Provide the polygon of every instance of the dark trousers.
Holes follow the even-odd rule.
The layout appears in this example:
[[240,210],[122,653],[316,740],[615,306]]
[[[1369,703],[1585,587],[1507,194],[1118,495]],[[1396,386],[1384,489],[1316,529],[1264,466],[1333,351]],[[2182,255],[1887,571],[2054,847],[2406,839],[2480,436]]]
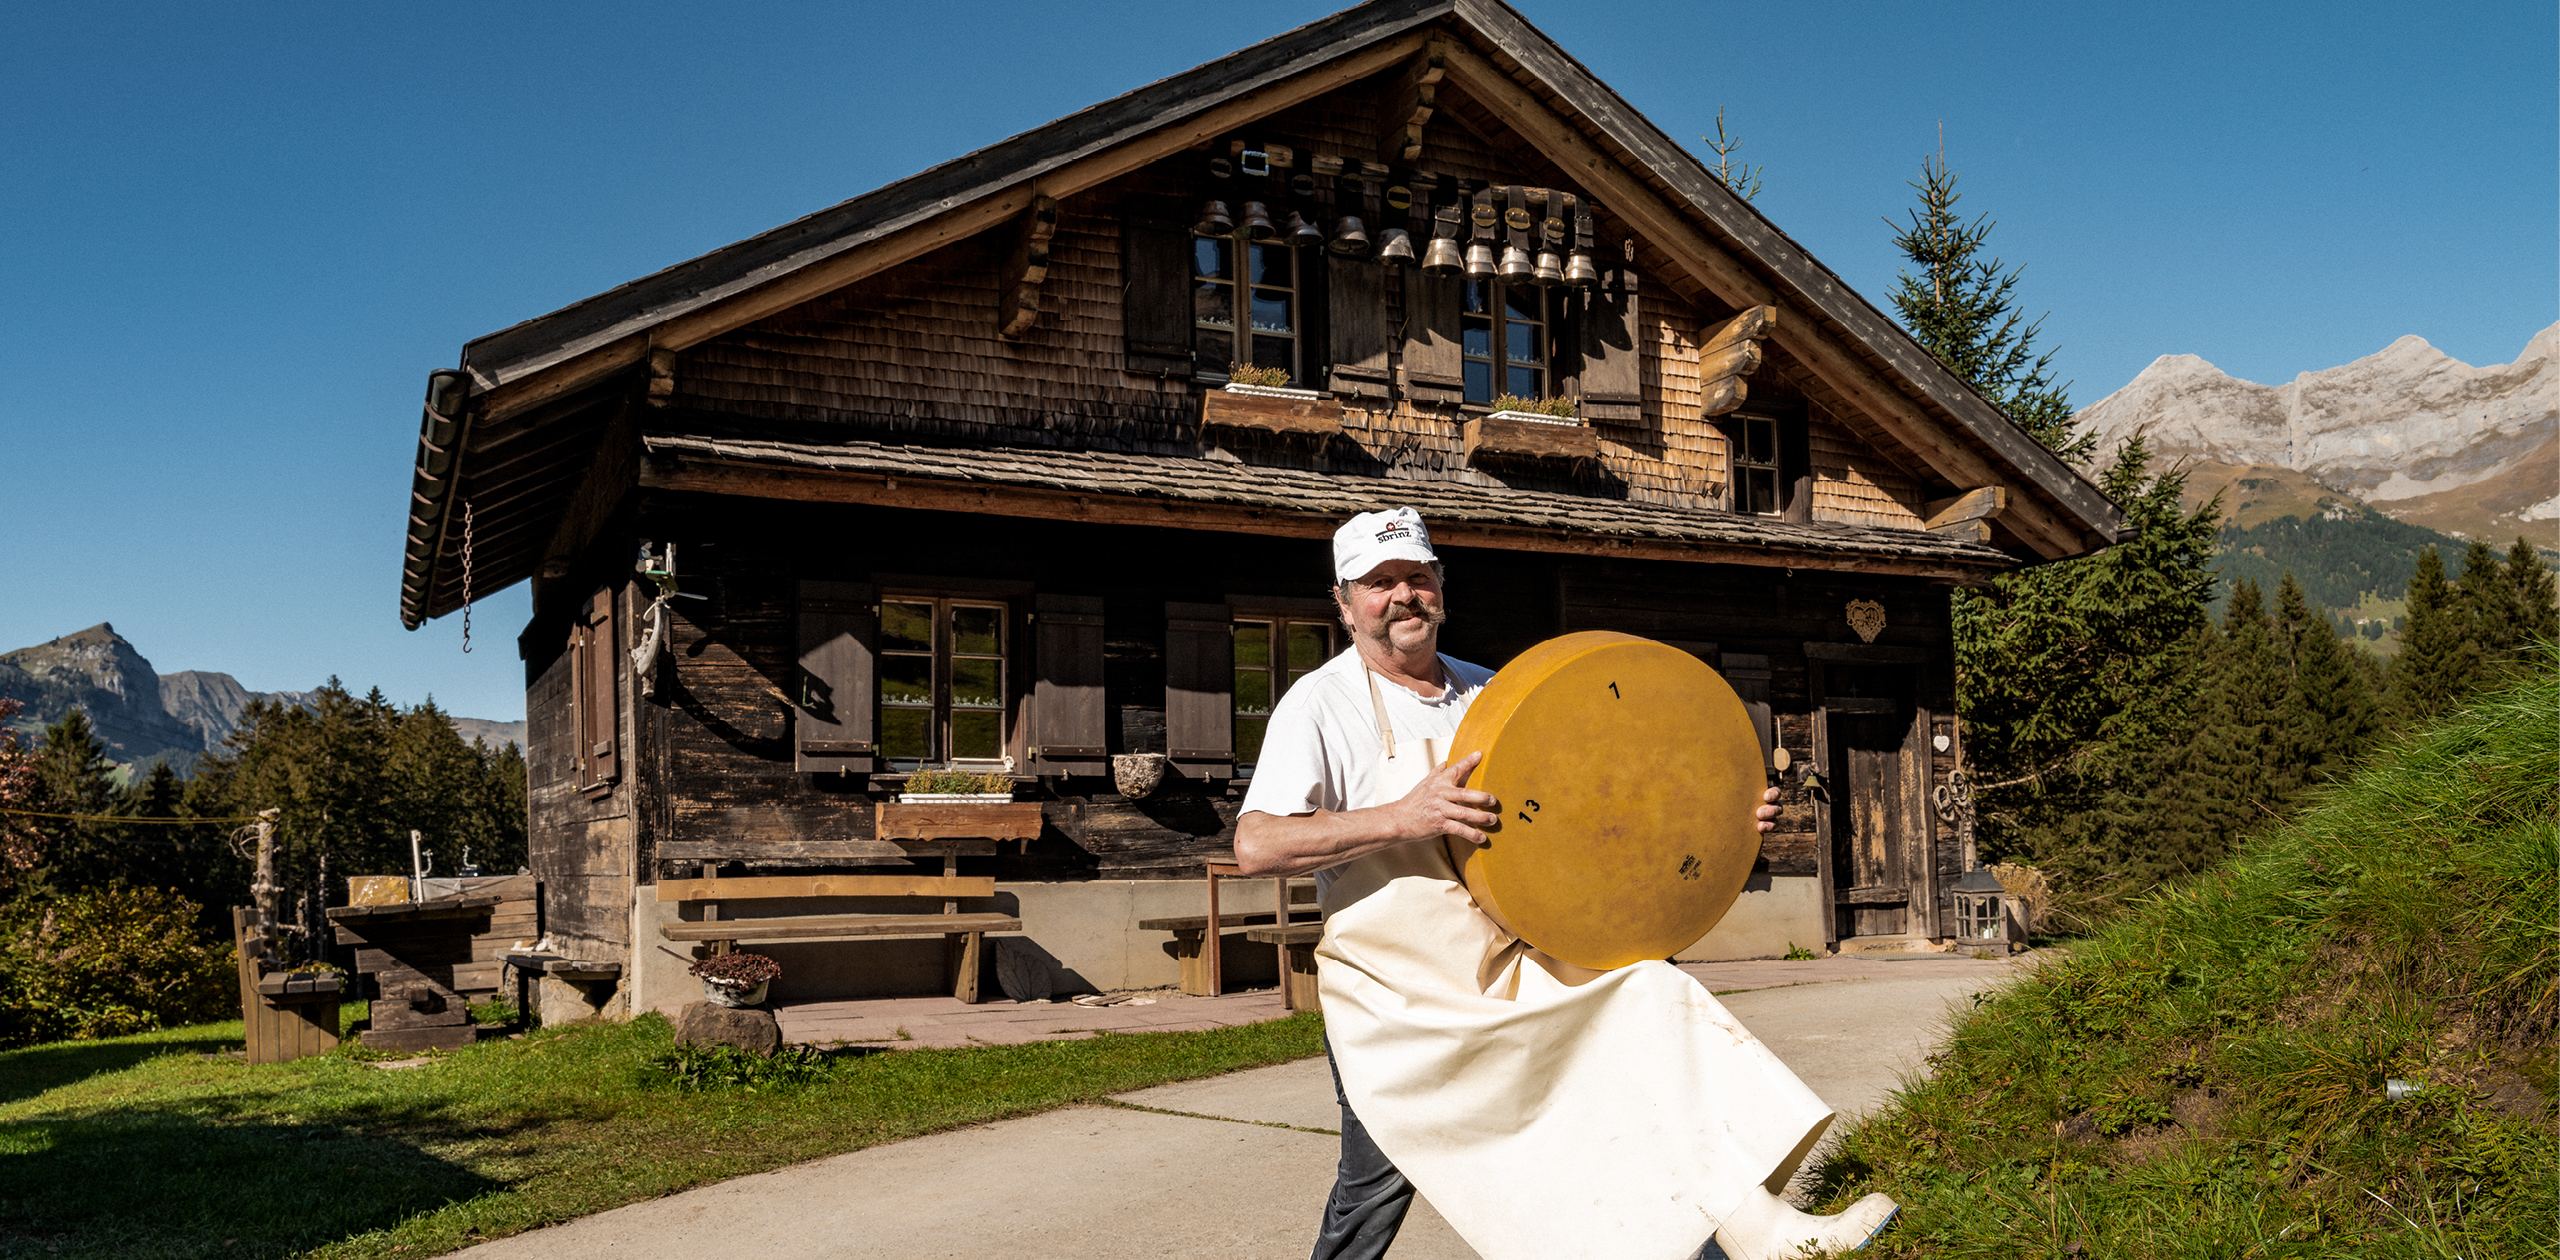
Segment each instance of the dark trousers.
[[1375,1260],[1387,1253],[1413,1200],[1414,1188],[1370,1138],[1343,1095],[1338,1069],[1333,1065],[1328,1044],[1328,1066],[1332,1072],[1341,1118],[1341,1140],[1337,1179],[1326,1205],[1311,1260]]

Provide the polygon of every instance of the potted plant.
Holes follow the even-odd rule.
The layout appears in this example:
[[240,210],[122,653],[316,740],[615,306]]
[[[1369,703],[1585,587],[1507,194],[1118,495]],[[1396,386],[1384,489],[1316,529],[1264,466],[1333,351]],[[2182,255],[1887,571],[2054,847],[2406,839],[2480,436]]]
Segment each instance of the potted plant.
[[999,804],[1011,802],[1013,786],[1011,776],[999,770],[976,771],[948,768],[919,768],[908,777],[897,798],[900,804]]
[[1249,396],[1303,399],[1313,400],[1321,396],[1318,390],[1291,387],[1290,374],[1285,368],[1263,367],[1231,362],[1224,392]]
[[777,961],[765,955],[751,952],[730,952],[701,958],[691,965],[689,973],[703,980],[706,1001],[726,1007],[753,1007],[765,1000],[770,982],[782,973]]
[[1492,400],[1489,418],[1527,423],[1574,426],[1583,423],[1577,418],[1578,399],[1566,397],[1535,399],[1505,393]]

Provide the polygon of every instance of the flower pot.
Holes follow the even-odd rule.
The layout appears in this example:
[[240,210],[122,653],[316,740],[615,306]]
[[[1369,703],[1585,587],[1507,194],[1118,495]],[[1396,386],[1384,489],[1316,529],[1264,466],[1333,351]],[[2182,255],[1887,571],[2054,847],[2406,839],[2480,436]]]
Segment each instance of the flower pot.
[[1114,782],[1121,795],[1130,799],[1146,799],[1160,784],[1169,762],[1167,755],[1159,753],[1115,754],[1110,758]]
[[716,1005],[739,1008],[751,1007],[761,1004],[766,998],[770,981],[761,981],[749,986],[741,986],[705,977],[703,983],[706,1001]]
[[1580,427],[1583,423],[1579,418],[1570,416],[1556,416],[1539,413],[1505,410],[1490,413],[1488,418],[1516,422],[1571,427]]
[[1277,387],[1230,383],[1223,386],[1223,392],[1255,397],[1313,400],[1323,396],[1319,390],[1288,387]]

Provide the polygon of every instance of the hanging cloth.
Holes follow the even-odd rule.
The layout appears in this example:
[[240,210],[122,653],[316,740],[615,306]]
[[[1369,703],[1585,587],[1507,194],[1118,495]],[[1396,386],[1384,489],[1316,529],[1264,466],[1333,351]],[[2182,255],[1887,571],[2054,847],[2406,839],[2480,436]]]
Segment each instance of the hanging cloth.
[[[1342,866],[1323,898],[1327,924],[1316,957],[1328,1038],[1350,1108],[1384,1152],[1484,1260],[1552,1260],[1581,1256],[1628,1260],[1689,1260],[1756,1182],[1778,1192],[1834,1118],[1831,1111],[1693,978],[1658,960],[1602,972],[1563,963],[1509,936],[1477,909],[1437,839],[1385,849]],[[1397,742],[1373,673],[1367,676],[1380,743],[1376,795],[1355,808],[1393,803],[1440,766],[1433,740]]]

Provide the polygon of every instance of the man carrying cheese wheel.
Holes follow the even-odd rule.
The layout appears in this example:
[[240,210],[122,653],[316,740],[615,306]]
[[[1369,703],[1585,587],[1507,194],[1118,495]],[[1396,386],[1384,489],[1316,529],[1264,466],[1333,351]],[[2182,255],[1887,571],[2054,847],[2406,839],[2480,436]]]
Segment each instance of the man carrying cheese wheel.
[[[1833,1115],[1691,978],[1657,961],[1601,973],[1561,963],[1511,938],[1475,908],[1445,855],[1447,837],[1482,845],[1500,802],[1465,785],[1481,755],[1439,764],[1467,708],[1494,672],[1438,654],[1443,571],[1418,512],[1398,508],[1356,515],[1334,534],[1335,601],[1352,646],[1293,685],[1273,711],[1236,832],[1237,858],[1245,876],[1316,875],[1328,922],[1317,965],[1342,1121],[1342,1158],[1314,1251],[1315,1260],[1350,1260],[1385,1255],[1418,1187],[1486,1260],[1577,1255],[1682,1260],[1718,1245],[1734,1260],[1860,1247],[1894,1214],[1892,1200],[1873,1194],[1835,1218],[1801,1214],[1776,1196]],[[1772,789],[1756,812],[1760,832],[1779,814]]]

